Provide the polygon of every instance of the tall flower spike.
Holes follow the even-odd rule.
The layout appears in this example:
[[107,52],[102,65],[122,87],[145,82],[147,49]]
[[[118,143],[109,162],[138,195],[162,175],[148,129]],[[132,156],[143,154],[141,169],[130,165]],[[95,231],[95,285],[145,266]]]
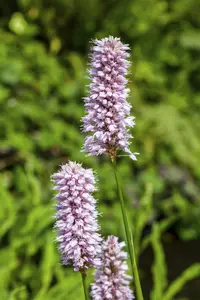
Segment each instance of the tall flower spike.
[[96,190],[95,185],[96,181],[92,169],[85,169],[79,164],[70,161],[70,162],[62,166],[58,173],[52,174],[53,181],[55,185],[54,189],[58,191],[56,198],[58,202],[56,206],[57,211],[56,218],[57,220],[55,226],[57,229],[58,234],[57,238],[57,242],[59,242],[59,248],[62,258],[63,265],[68,265],[73,264],[74,270],[84,272],[87,268],[99,265],[99,257],[101,253],[101,248],[100,244],[102,240],[100,234],[98,233],[99,229],[97,222],[98,213],[96,209],[96,201],[91,194]]
[[121,251],[125,244],[124,242],[119,243],[117,237],[113,236],[109,236],[105,242],[103,243],[102,252],[101,266],[97,268],[95,275],[95,283],[92,284],[91,291],[91,295],[93,300],[129,300],[134,299],[133,293],[129,287],[129,282],[130,284],[131,277],[126,274],[126,270],[129,269],[125,260],[127,256],[127,252]]
[[83,131],[90,134],[85,138],[84,151],[91,155],[99,155],[106,153],[113,159],[115,158],[117,149],[120,149],[128,153],[133,160],[137,160],[135,154],[130,151],[129,147],[130,143],[129,139],[132,137],[129,133],[129,129],[134,126],[134,117],[130,116],[131,105],[126,100],[129,94],[129,89],[125,87],[128,81],[126,78],[129,62],[127,59],[129,55],[128,51],[129,49],[128,45],[122,43],[119,38],[110,37],[99,40],[95,40],[92,48],[91,59],[91,66],[89,73],[91,80],[89,95],[88,97],[84,98],[86,115],[83,119]]

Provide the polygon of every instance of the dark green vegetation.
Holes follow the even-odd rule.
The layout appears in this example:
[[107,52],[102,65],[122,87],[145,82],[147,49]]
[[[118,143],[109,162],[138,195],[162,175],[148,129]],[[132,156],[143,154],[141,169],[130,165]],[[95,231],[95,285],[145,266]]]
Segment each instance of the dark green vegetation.
[[[171,237],[176,235],[179,239],[188,240],[200,238],[200,202],[199,198],[200,162],[200,94],[198,89],[200,74],[199,49],[200,51],[199,12],[198,0],[176,0],[172,1],[154,0],[139,1],[61,0],[48,1],[42,0],[15,0],[1,1],[0,34],[0,167],[1,171],[0,180],[0,236],[1,240],[0,261],[0,300],[20,300],[29,299],[42,300],[83,299],[80,275],[60,266],[56,247],[53,242],[55,235],[52,231],[53,219],[54,214],[50,178],[51,173],[55,172],[59,165],[69,159],[83,162],[85,166],[93,167],[97,171],[99,178],[99,210],[104,213],[100,219],[103,235],[114,234],[123,237],[120,212],[116,199],[115,182],[111,167],[106,157],[96,158],[87,158],[80,152],[83,142],[83,136],[80,131],[80,120],[84,113],[82,97],[87,93],[85,89],[89,42],[92,38],[112,35],[121,37],[122,41],[130,44],[132,65],[129,75],[131,92],[132,114],[136,116],[136,126],[133,131],[134,138],[131,150],[141,153],[136,163],[127,158],[119,158],[119,168],[134,229],[138,255],[140,243],[140,252],[151,241],[155,252],[155,263],[153,267],[154,287],[151,300],[172,300],[185,281],[200,274],[199,265],[194,265],[173,288],[163,295],[167,285],[167,276],[159,233],[169,231]],[[141,237],[153,228],[152,235],[146,235],[141,244]],[[157,219],[158,224],[153,226]]]

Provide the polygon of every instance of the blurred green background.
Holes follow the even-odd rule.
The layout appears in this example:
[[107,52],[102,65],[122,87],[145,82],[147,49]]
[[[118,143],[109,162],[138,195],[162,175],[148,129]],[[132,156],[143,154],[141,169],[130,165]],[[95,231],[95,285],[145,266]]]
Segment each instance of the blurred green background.
[[[200,47],[200,12],[198,0],[107,0],[9,0],[0,2],[0,137],[1,141],[0,152],[0,237],[1,241],[0,260],[0,300],[48,299],[69,300],[83,299],[80,276],[68,268],[63,268],[59,262],[59,255],[54,242],[55,234],[52,230],[54,213],[50,175],[57,170],[58,166],[69,159],[83,162],[85,166],[95,168],[99,177],[99,190],[96,196],[99,200],[98,209],[103,213],[100,219],[103,235],[114,234],[124,238],[120,212],[117,202],[114,177],[109,163],[106,157],[88,158],[80,150],[83,144],[84,137],[80,130],[80,120],[84,113],[82,97],[86,94],[88,55],[91,39],[104,37],[110,35],[121,37],[122,41],[130,45],[132,65],[129,74],[131,94],[129,100],[133,106],[132,113],[136,118],[136,126],[133,130],[132,151],[141,152],[137,162],[133,162],[126,158],[119,158],[119,169],[135,235],[138,256],[148,245],[148,238],[151,234],[152,223],[158,222],[170,270],[169,281],[174,278],[172,267],[181,271],[200,258],[193,251],[200,253],[200,119],[200,93],[199,89],[200,69],[199,51]],[[145,250],[141,257],[141,273],[147,300],[152,279],[156,285],[156,270],[152,269],[153,276],[148,275],[148,265],[152,260],[152,254]],[[181,299],[200,300],[199,282],[185,290]],[[161,245],[156,228],[152,237],[157,254]],[[156,298],[155,293],[150,299],[163,300],[161,296]],[[157,265],[163,265],[162,256]]]

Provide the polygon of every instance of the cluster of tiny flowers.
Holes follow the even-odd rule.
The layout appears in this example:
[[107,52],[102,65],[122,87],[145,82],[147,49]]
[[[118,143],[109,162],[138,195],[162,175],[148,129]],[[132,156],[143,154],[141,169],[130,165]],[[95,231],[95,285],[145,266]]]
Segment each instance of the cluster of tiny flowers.
[[134,299],[133,293],[129,287],[129,282],[130,284],[131,277],[126,274],[128,267],[126,261],[127,253],[121,250],[125,246],[124,242],[119,243],[117,237],[113,236],[109,236],[105,242],[103,243],[102,254],[101,262],[101,266],[96,269],[95,276],[95,282],[91,288],[91,295],[93,300],[128,300]]
[[75,271],[79,271],[83,272],[88,268],[94,266],[98,266],[100,261],[99,257],[101,253],[101,247],[100,245],[102,240],[100,234],[98,233],[99,229],[97,221],[98,213],[96,209],[96,201],[91,194],[95,191],[95,177],[91,169],[84,169],[81,165],[74,162],[70,162],[62,166],[58,173],[53,174],[52,178],[55,185],[54,189],[59,192],[56,196],[57,202],[56,209],[57,209],[55,226],[58,234],[57,239],[62,259],[63,265],[73,265]]
[[119,38],[110,37],[99,40],[95,40],[92,48],[91,57],[91,66],[89,73],[91,80],[89,95],[88,97],[84,98],[85,104],[86,115],[83,119],[83,131],[90,134],[85,137],[84,150],[89,155],[100,155],[106,152],[111,158],[115,158],[117,149],[127,152],[133,160],[136,160],[136,156],[130,151],[129,147],[130,143],[129,139],[132,137],[129,132],[130,127],[134,127],[134,117],[130,116],[131,105],[126,100],[129,94],[129,89],[126,88],[127,81],[126,77],[129,65],[129,61],[126,59],[130,56],[128,52],[129,48],[128,45],[122,43]]

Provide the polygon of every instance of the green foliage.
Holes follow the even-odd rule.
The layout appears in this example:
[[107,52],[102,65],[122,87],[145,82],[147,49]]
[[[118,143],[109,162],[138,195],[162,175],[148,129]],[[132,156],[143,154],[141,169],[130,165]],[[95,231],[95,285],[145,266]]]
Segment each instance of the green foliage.
[[152,217],[153,219],[153,212],[152,199],[153,201],[152,194],[152,186],[150,183],[146,188],[146,192],[143,197],[141,197],[140,201],[140,205],[138,209],[135,211],[134,216],[134,224],[135,222],[134,231],[134,245],[135,249],[136,257],[139,255],[139,251],[143,250],[142,249],[141,244],[141,240],[144,228],[150,221]]
[[168,288],[163,298],[163,300],[173,300],[175,295],[182,289],[187,282],[200,276],[200,264],[197,263],[189,267],[173,282],[171,284]]
[[[199,201],[192,203],[188,201],[186,201],[178,191],[176,191],[173,196],[168,199],[161,205],[162,209],[166,212],[166,215],[170,216],[175,215],[174,210],[176,210],[177,221],[180,222],[181,219],[181,227],[179,224],[177,231],[180,237],[185,240],[196,239],[198,239],[200,232],[200,228]],[[193,190],[193,186],[189,187],[188,186],[189,189],[190,187],[192,192]]]
[[[0,192],[1,198],[0,227],[1,248],[0,253],[0,299],[22,300],[27,299],[82,299],[81,278],[70,269],[60,266],[58,253],[53,241],[55,236],[52,230],[54,213],[50,177],[60,164],[70,159],[83,162],[85,166],[93,167],[99,175],[98,207],[102,214],[100,218],[104,236],[111,233],[123,237],[119,207],[116,201],[116,189],[111,167],[106,158],[88,158],[80,151],[84,138],[80,130],[80,120],[84,113],[82,97],[86,94],[85,86],[89,83],[85,76],[88,60],[89,41],[93,38],[106,36],[110,34],[121,37],[123,41],[130,44],[132,65],[129,76],[131,93],[130,100],[133,106],[132,112],[136,117],[136,126],[133,130],[134,139],[132,150],[141,153],[137,162],[128,162],[123,158],[119,158],[119,171],[123,184],[130,219],[135,230],[134,237],[137,256],[152,242],[157,253],[155,269],[160,267],[162,257],[159,235],[172,226],[181,239],[196,239],[200,237],[200,207],[199,203],[200,157],[199,119],[200,115],[200,94],[198,90],[200,73],[199,46],[199,17],[197,0],[151,1],[112,1],[89,0],[82,1],[64,0],[47,1],[19,0],[8,3],[1,0],[0,61],[0,171]],[[163,218],[151,235],[143,237],[145,226],[150,226],[161,214]],[[162,292],[164,287],[157,287],[153,293]]]
[[152,270],[154,283],[151,295],[152,300],[160,299],[167,300],[174,300],[174,298],[182,289],[188,282],[200,276],[200,264],[196,263],[189,267],[170,284],[167,287],[167,266],[165,262],[165,256],[163,248],[161,242],[161,235],[162,231],[161,231],[159,223],[153,225],[153,230],[150,236],[151,238],[152,246],[154,254],[154,263],[152,267]]
[[164,292],[167,282],[167,267],[165,263],[164,251],[163,250],[160,238],[161,236],[161,230],[160,230],[158,225],[154,224],[153,226],[153,230],[151,238],[152,240],[152,245],[155,257],[155,260],[152,269],[154,283],[154,287],[151,294],[151,300],[156,300],[163,299]]

